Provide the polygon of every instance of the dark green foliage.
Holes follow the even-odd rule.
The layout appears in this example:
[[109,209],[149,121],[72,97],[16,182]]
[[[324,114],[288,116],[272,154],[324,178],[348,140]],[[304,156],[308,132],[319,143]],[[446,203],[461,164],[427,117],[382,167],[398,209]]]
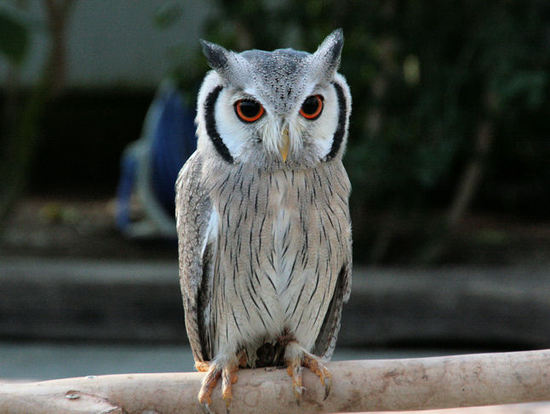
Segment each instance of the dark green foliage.
[[29,34],[28,29],[24,23],[19,19],[15,17],[4,9],[0,8],[0,59],[3,57],[7,59],[12,63],[18,65],[22,63],[27,51],[29,43]]

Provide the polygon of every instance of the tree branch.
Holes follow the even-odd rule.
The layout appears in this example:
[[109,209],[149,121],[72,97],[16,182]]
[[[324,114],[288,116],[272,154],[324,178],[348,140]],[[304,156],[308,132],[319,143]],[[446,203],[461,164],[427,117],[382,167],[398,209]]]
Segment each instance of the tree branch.
[[[410,410],[504,404],[550,400],[550,350],[509,353],[483,354],[413,359],[350,361],[335,362],[327,364],[333,376],[332,392],[327,399],[323,401],[323,389],[317,377],[305,368],[304,373],[305,390],[300,405],[296,401],[285,369],[240,370],[230,410],[237,413],[308,413],[351,412],[375,410]],[[0,412],[35,414],[56,412],[79,413],[140,413],[147,412],[170,413],[202,413],[197,397],[203,373],[164,373],[160,374],[129,374],[66,379],[34,383],[0,384]],[[218,413],[224,413],[225,409],[218,386],[213,395],[213,409]]]

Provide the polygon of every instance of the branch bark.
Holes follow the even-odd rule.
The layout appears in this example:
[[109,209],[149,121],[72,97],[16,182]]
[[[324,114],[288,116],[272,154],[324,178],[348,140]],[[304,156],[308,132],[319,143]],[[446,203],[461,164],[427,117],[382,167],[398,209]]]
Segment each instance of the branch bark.
[[[239,413],[315,413],[429,409],[518,403],[550,400],[550,350],[520,352],[466,355],[414,359],[347,361],[328,363],[333,377],[333,388],[328,398],[323,400],[324,391],[318,379],[309,370],[304,370],[305,392],[298,406],[285,369],[240,370],[230,410]],[[35,414],[48,413],[142,413],[146,412],[165,413],[202,413],[197,397],[203,373],[164,373],[160,374],[129,374],[66,379],[32,383],[0,384],[0,412]],[[213,395],[213,409],[218,413],[226,413],[218,386]]]

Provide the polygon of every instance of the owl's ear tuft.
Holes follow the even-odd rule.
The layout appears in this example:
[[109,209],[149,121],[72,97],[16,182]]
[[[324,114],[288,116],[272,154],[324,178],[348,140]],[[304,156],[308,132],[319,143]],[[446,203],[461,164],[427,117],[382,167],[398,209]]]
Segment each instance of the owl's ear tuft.
[[340,28],[334,31],[329,35],[325,39],[321,44],[313,55],[312,54],[314,64],[316,65],[320,75],[327,81],[333,77],[339,66],[340,62],[341,54],[344,42],[343,30]]
[[203,53],[207,59],[209,66],[213,69],[219,71],[223,71],[227,69],[228,63],[228,58],[229,52],[224,48],[216,44],[200,39],[201,44]]
[[218,45],[201,39],[202,50],[208,62],[209,66],[228,82],[237,87],[244,87],[248,76],[247,71],[248,67],[245,60],[240,57],[241,56]]

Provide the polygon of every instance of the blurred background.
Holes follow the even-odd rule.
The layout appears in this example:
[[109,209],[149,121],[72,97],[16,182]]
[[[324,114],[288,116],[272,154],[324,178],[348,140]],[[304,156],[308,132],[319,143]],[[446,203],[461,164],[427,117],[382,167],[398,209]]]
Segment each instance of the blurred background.
[[5,0],[0,5],[0,378],[42,378],[134,371],[192,370],[192,364],[186,342],[177,276],[177,256],[173,215],[173,183],[177,172],[195,145],[193,119],[197,91],[208,68],[199,48],[200,37],[234,50],[292,48],[311,51],[336,27],[344,28],[345,42],[340,72],[346,76],[354,98],[350,135],[345,164],[353,185],[351,206],[354,229],[354,290],[345,312],[337,358],[428,355],[461,352],[549,347],[550,343],[550,5],[546,0],[437,1],[399,0],[346,1],[196,0],[155,2],[144,0]]

